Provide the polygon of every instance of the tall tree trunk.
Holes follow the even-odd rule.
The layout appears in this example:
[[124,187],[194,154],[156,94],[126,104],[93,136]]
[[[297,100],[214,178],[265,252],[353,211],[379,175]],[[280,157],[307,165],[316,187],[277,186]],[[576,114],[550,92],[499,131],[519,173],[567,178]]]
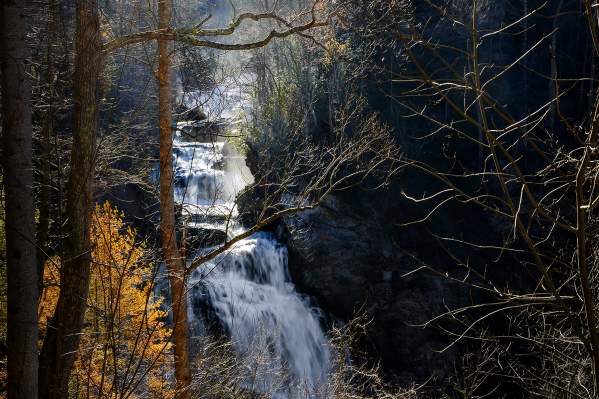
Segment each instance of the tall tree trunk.
[[28,76],[27,65],[29,53],[25,40],[26,31],[25,2],[20,0],[4,0],[0,7],[0,41],[2,84],[3,140],[3,155],[4,167],[6,246],[8,298],[7,320],[8,324],[7,339],[8,346],[7,389],[9,398],[35,399],[38,395],[37,377],[38,369],[37,343],[38,337],[37,313],[38,281],[36,267],[35,226],[33,192],[31,91],[31,82]]
[[[172,110],[169,41],[159,39],[158,46],[159,123],[160,137],[160,203],[162,246],[168,271],[173,305],[173,335],[175,366],[175,375],[177,383],[178,398],[185,399],[191,398],[189,387],[191,380],[188,345],[188,335],[187,302],[185,292],[185,264],[178,247],[176,239],[173,182],[173,165]],[[159,29],[166,29],[170,28],[171,12],[171,0],[159,0]]]
[[43,285],[44,265],[47,257],[48,249],[47,243],[49,234],[50,222],[50,195],[51,183],[50,172],[51,168],[50,163],[50,158],[51,146],[50,142],[54,128],[55,97],[53,86],[55,73],[54,70],[54,59],[53,48],[56,29],[56,24],[58,16],[58,7],[57,0],[51,0],[50,5],[50,14],[48,17],[48,22],[46,36],[46,63],[45,82],[49,95],[49,102],[43,116],[43,122],[39,147],[40,151],[39,162],[39,214],[37,228],[37,261],[38,281],[39,291],[43,291]]
[[94,175],[95,142],[98,114],[98,81],[102,63],[99,16],[97,0],[76,0],[75,62],[74,87],[75,115],[75,130],[67,185],[66,230],[67,236],[64,244],[65,254],[60,274],[61,281],[60,294],[54,315],[48,327],[40,359],[40,394],[41,398],[56,399],[68,397],[68,382],[75,358],[82,330],[88,292],[91,257],[90,238],[90,222],[93,203],[92,191]]

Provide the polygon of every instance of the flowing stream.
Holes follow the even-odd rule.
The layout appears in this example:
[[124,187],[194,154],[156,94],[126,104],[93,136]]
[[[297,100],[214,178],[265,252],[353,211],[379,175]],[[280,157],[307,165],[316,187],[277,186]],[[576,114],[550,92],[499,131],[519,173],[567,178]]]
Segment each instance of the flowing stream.
[[[326,337],[321,326],[318,309],[310,305],[309,299],[299,294],[295,289],[288,271],[286,248],[269,233],[258,233],[237,243],[232,249],[194,271],[188,283],[189,318],[193,333],[197,335],[205,334],[211,321],[231,339],[237,356],[254,368],[259,376],[249,388],[268,393],[277,378],[283,387],[276,389],[277,396],[290,397],[298,396],[297,390],[309,391],[314,387],[324,386],[330,366],[330,355]],[[223,141],[207,142],[191,141],[180,132],[186,129],[202,129],[201,124],[180,121],[174,140],[175,174],[175,200],[182,205],[184,221],[195,229],[224,230],[227,225],[229,237],[242,230],[234,221],[237,210],[234,204],[235,195],[252,180],[242,157],[228,144]]]

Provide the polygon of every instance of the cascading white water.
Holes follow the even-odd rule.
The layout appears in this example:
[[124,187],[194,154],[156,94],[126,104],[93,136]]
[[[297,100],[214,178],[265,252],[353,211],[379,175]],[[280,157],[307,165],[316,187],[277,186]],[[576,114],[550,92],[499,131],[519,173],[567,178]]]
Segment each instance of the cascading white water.
[[[284,378],[283,386],[276,390],[278,396],[291,397],[300,396],[299,391],[307,392],[324,387],[330,364],[330,356],[326,338],[321,326],[317,309],[310,306],[308,300],[296,292],[287,268],[287,249],[269,233],[258,233],[237,243],[231,250],[208,262],[192,273],[189,283],[189,321],[196,333],[202,333],[204,310],[208,307],[231,340],[238,356],[248,359],[259,356],[253,364],[260,376],[249,388],[265,392],[270,390],[274,378]],[[231,151],[224,142],[206,143],[185,141],[180,133],[175,133],[174,149],[176,184],[175,192],[177,201],[182,204],[184,212],[194,226],[225,229],[224,219],[236,213],[234,201],[236,195],[249,180],[239,163],[239,156],[231,156]],[[184,122],[179,124],[179,128],[184,127]]]
[[182,205],[184,216],[211,216],[227,215],[233,208],[234,193],[226,183],[227,176],[224,167],[223,147],[225,143],[221,142],[207,143],[182,141],[180,133],[176,133],[173,145],[175,172],[175,200]]
[[193,273],[190,282],[190,310],[194,319],[201,317],[201,304],[205,304],[213,310],[224,329],[230,337],[239,355],[249,357],[250,363],[260,377],[252,383],[252,389],[267,391],[284,375],[285,385],[282,390],[292,396],[298,393],[293,390],[307,392],[324,387],[329,366],[329,349],[317,315],[308,305],[308,301],[296,292],[287,269],[287,250],[268,233],[258,233],[235,246],[231,251]]

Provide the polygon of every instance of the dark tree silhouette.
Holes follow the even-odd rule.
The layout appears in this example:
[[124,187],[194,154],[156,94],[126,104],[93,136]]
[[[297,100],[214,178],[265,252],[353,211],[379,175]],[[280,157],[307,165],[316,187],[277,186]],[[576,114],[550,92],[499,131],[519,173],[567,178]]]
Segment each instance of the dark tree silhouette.
[[3,144],[3,178],[5,189],[6,245],[8,292],[8,397],[12,399],[21,398],[28,399],[37,397],[37,377],[38,367],[37,344],[38,335],[37,314],[38,283],[36,265],[34,202],[33,191],[31,85],[28,68],[29,51],[25,40],[27,29],[25,2],[8,0],[1,3],[0,12],[0,41],[2,82]]

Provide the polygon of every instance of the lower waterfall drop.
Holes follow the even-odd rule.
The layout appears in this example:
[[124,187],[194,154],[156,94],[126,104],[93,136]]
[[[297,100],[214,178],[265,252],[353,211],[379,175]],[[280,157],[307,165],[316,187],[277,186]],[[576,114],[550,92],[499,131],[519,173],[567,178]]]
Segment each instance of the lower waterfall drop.
[[248,357],[244,360],[254,367],[259,377],[251,388],[260,391],[268,391],[284,375],[283,388],[290,397],[302,392],[310,392],[323,389],[329,369],[330,357],[327,341],[315,311],[309,307],[307,300],[296,292],[287,270],[287,249],[267,233],[258,233],[240,242],[228,253],[205,265],[193,273],[189,282],[190,292],[190,320],[196,320],[202,317],[202,305],[206,305],[214,312],[222,327],[230,338],[238,355]]

